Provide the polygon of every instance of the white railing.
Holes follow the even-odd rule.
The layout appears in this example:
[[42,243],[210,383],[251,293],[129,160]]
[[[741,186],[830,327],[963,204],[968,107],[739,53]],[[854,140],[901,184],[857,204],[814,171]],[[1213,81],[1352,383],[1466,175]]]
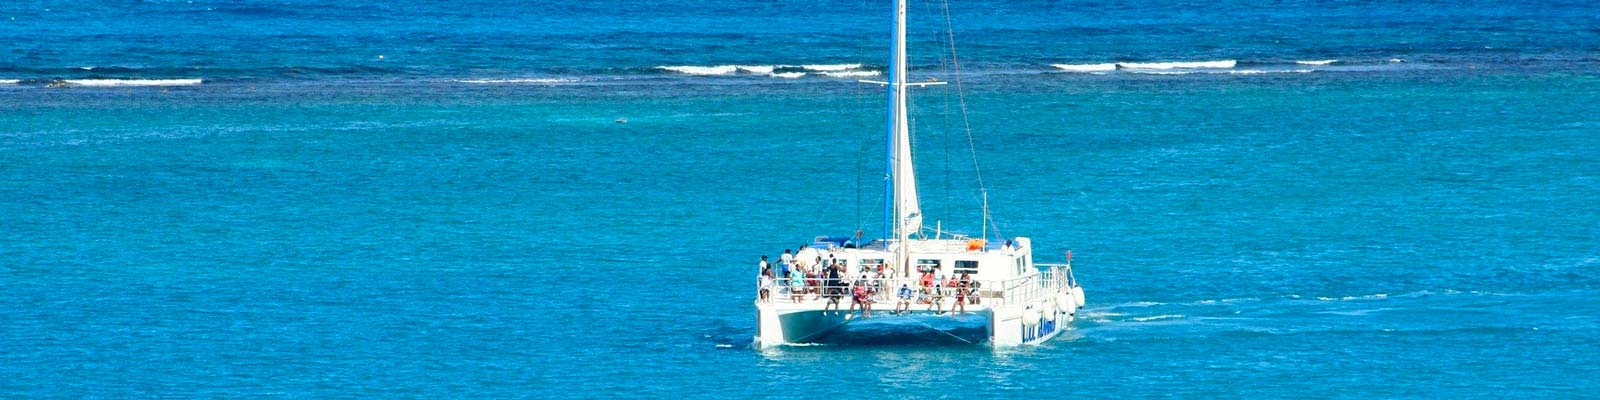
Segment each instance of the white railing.
[[[949,281],[935,281],[932,286],[924,287],[920,278],[891,278],[841,279],[835,286],[828,286],[826,278],[802,278],[804,282],[798,292],[790,279],[782,278],[773,279],[769,298],[771,302],[809,303],[830,301],[830,294],[837,296],[840,305],[847,306],[852,302],[855,286],[859,284],[867,287],[873,302],[877,304],[896,304],[899,300],[898,292],[902,285],[912,290],[912,304],[928,305],[921,300],[938,298],[947,303],[958,297],[959,287],[942,286]],[[1075,286],[1070,264],[1039,264],[1037,273],[1004,280],[973,280],[968,283],[976,284],[966,297],[968,303],[995,306],[1032,303],[1060,292],[1061,288]]]

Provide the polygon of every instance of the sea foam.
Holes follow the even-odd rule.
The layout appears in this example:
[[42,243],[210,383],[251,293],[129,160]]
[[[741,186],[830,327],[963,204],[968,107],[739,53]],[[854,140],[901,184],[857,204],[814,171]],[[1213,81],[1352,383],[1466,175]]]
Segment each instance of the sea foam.
[[69,85],[78,86],[103,87],[126,86],[179,86],[198,85],[202,83],[202,79],[69,79],[62,81]]
[[721,66],[661,66],[655,67],[659,69],[693,75],[725,75],[732,74],[738,71],[737,66],[727,65]]
[[1307,65],[1327,65],[1332,64],[1339,61],[1332,59],[1326,60],[1315,60],[1295,61],[1296,64]]
[[1119,68],[1130,69],[1202,69],[1206,68],[1219,69],[1233,68],[1237,65],[1237,60],[1223,60],[1219,61],[1172,62],[1136,63],[1118,63]]
[[16,84],[20,82],[20,80],[12,79],[0,79],[0,84]]
[[1190,74],[1205,73],[1200,71],[1180,71],[1158,70],[1126,70],[1126,72],[1137,74],[1156,75],[1186,75]]
[[1389,295],[1385,293],[1380,293],[1376,294],[1360,296],[1328,297],[1317,297],[1318,300],[1325,301],[1343,301],[1366,300],[1375,300],[1387,298]]
[[1115,70],[1117,67],[1117,63],[1099,63],[1097,64],[1052,64],[1053,67],[1062,70],[1072,72],[1102,72]]
[[543,84],[580,82],[580,79],[564,78],[515,78],[513,79],[474,79],[458,80],[455,82],[475,84]]
[[849,70],[844,71],[828,72],[821,72],[822,75],[830,77],[868,77],[877,76],[881,73],[877,71]]
[[1155,321],[1159,320],[1174,319],[1178,319],[1186,317],[1180,314],[1163,314],[1154,316],[1138,317],[1130,318],[1129,321],[1142,322]]
[[801,68],[812,71],[825,72],[830,72],[852,70],[860,69],[863,65],[858,63],[856,64],[834,64],[812,65],[800,65]]
[[735,66],[739,71],[758,74],[764,74],[771,75],[778,66],[766,65],[768,66],[756,66],[752,65],[750,66]]
[[700,75],[704,76],[721,75],[729,75],[741,72],[760,74],[770,74],[778,67],[773,65],[718,65],[716,66],[659,66],[655,68],[691,75]]
[[863,64],[819,64],[791,65],[775,64],[773,65],[731,65],[697,66],[688,65],[674,66],[657,66],[656,69],[697,76],[723,76],[745,74],[765,76],[784,79],[794,79],[804,77],[813,73],[831,77],[865,77],[878,75],[882,72],[861,69]]

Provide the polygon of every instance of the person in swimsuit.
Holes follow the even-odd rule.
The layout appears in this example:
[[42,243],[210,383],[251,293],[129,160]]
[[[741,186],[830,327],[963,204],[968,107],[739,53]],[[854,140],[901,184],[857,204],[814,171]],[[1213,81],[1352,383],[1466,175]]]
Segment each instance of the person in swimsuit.
[[871,303],[870,296],[870,292],[868,289],[868,283],[863,280],[857,280],[852,286],[852,307],[849,313],[853,314],[859,304],[864,317],[870,317],[870,307]]
[[955,291],[955,302],[952,308],[952,312],[955,312],[955,308],[959,308],[961,314],[965,314],[965,306],[968,295],[968,287],[964,281],[959,283]]

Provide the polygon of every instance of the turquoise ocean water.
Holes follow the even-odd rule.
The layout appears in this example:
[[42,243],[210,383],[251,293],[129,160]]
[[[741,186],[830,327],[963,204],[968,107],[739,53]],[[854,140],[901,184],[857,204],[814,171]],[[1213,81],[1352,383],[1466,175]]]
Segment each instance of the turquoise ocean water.
[[[879,234],[884,96],[878,87],[853,83],[885,66],[889,5],[879,1],[383,2],[91,0],[0,4],[0,398],[249,397],[528,397],[931,397],[1576,398],[1600,392],[1600,7],[1593,2],[1381,1],[1184,2],[970,1],[938,2],[912,1],[913,76],[952,79],[945,28],[953,25],[973,134],[971,147],[962,128],[961,95],[950,86],[919,90],[913,108],[924,211],[951,230],[978,231],[975,151],[1000,233],[1033,237],[1040,260],[1057,261],[1069,249],[1090,302],[1070,331],[1045,346],[998,352],[927,336],[754,351],[753,271],[756,259],[821,235]],[[1067,71],[1052,64],[1200,62],[1232,61],[1227,67]]]

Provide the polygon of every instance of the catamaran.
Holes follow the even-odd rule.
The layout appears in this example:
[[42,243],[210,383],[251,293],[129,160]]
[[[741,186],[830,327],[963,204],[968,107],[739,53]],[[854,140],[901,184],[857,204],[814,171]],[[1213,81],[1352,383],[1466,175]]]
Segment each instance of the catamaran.
[[[988,205],[984,205],[984,235],[976,238],[924,227],[917,189],[907,111],[907,89],[945,82],[910,82],[907,75],[906,0],[896,0],[893,41],[887,81],[861,81],[886,87],[889,108],[883,238],[864,243],[860,234],[846,238],[820,237],[780,263],[798,259],[789,266],[790,278],[769,272],[760,277],[762,294],[756,301],[758,332],[754,340],[758,348],[815,342],[851,324],[909,319],[928,329],[940,329],[924,320],[942,318],[980,323],[988,345],[999,347],[1039,344],[1059,335],[1076,317],[1086,298],[1072,272],[1070,251],[1062,264],[1035,263],[1033,242],[1025,237],[988,241]],[[817,272],[834,267],[833,279]]]

